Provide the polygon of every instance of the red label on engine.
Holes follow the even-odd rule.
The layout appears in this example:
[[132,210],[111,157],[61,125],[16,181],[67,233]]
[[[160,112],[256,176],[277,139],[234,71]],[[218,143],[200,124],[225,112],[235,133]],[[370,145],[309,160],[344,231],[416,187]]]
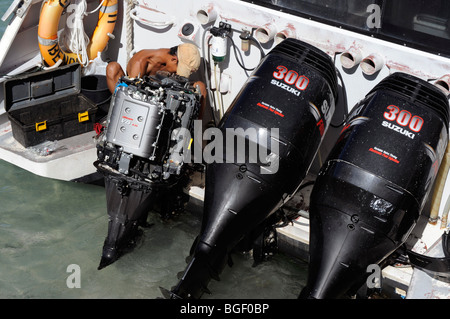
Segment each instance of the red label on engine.
[[259,103],[257,103],[257,105],[277,115],[281,117],[284,117],[284,115],[281,110],[267,103],[263,102]]
[[397,159],[397,156],[391,153],[381,149],[377,147],[373,147],[375,148],[370,148],[369,151],[376,154],[381,156],[397,164],[401,162]]
[[323,120],[324,119],[320,119],[320,121],[315,125],[319,127],[319,131],[321,136],[323,136],[325,131],[325,126]]
[[271,84],[275,85],[297,96],[299,96],[301,92],[306,89],[309,83],[309,79],[303,75],[299,75],[295,70],[290,70],[284,66],[281,65],[277,67],[277,71],[274,71],[273,74],[274,79],[271,80]]
[[385,119],[390,122],[384,121],[382,123],[383,126],[393,130],[402,134],[412,139],[414,139],[416,133],[420,132],[423,126],[424,122],[423,118],[416,115],[412,115],[408,110],[402,110],[398,107],[394,105],[389,105],[383,115]]

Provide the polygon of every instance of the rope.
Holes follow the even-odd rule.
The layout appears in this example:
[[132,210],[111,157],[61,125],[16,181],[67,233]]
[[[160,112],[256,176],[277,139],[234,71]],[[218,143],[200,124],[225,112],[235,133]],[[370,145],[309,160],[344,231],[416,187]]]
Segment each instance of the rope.
[[127,4],[126,13],[126,27],[127,35],[126,33],[127,46],[126,48],[127,52],[127,56],[126,65],[128,65],[128,63],[131,58],[132,53],[133,49],[133,35],[134,37],[133,30],[133,20],[131,16],[131,11],[133,10],[134,6],[134,0],[128,0]]
[[83,19],[86,11],[87,5],[86,0],[75,0],[74,4],[69,5],[68,10],[74,10],[74,13],[69,15],[66,22],[66,26],[63,31],[60,39],[67,49],[76,54],[77,54],[79,63],[84,66],[88,64],[87,46],[89,42],[89,38],[84,31]]
[[86,16],[96,12],[97,11],[101,8],[103,4],[106,0],[102,0],[102,1],[97,8],[92,11],[85,13]]
[[78,55],[78,61],[81,65],[86,66],[90,63],[87,51],[87,47],[89,44],[90,40],[84,30],[84,26],[83,21],[84,17],[90,14],[97,12],[101,8],[103,4],[106,0],[102,0],[98,7],[92,11],[86,12],[87,8],[87,4],[86,0],[75,0],[75,3],[68,5],[68,11],[74,8],[74,13],[68,17],[66,22],[66,26],[61,34],[61,40],[67,49],[74,53]]

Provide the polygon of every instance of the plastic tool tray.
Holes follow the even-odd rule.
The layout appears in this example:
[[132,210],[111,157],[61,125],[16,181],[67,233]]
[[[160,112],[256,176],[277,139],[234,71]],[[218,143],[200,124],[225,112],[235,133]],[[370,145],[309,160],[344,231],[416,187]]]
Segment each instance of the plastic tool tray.
[[13,137],[25,147],[32,146],[47,141],[59,140],[91,131],[94,125],[97,106],[89,99],[80,93],[81,87],[81,66],[77,63],[49,70],[26,74],[17,76],[4,82],[4,93],[5,109],[11,122]]

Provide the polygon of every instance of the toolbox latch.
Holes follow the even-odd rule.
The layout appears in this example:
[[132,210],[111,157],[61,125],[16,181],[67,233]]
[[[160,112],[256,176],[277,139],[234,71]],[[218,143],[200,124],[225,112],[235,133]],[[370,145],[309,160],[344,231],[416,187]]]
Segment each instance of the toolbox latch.
[[89,116],[88,111],[84,111],[86,112],[78,113],[78,119],[80,123],[83,122],[87,121],[89,120]]
[[35,125],[36,130],[37,132],[42,131],[47,129],[47,125],[46,121],[42,121],[44,122],[37,122]]

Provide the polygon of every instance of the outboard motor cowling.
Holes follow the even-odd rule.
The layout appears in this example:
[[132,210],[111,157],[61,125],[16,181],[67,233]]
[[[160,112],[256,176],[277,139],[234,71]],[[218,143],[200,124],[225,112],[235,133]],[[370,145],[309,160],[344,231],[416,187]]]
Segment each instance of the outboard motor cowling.
[[353,109],[335,145],[319,173],[312,191],[310,201],[310,260],[307,286],[302,291],[299,298],[339,298],[355,292],[366,280],[369,274],[367,266],[379,264],[404,243],[415,225],[431,190],[448,142],[449,105],[446,96],[432,84],[407,74],[395,73],[383,80]]
[[[226,138],[221,156],[207,165],[204,210],[201,231],[191,249],[191,259],[178,285],[173,288],[171,292],[163,291],[168,298],[200,298],[204,291],[208,292],[207,286],[211,278],[218,279],[228,260],[228,255],[240,240],[264,221],[296,192],[307,172],[321,143],[335,109],[335,102],[337,95],[337,79],[335,67],[330,57],[319,49],[296,39],[286,39],[265,56],[238,94],[219,125],[220,131]],[[239,140],[244,141],[245,148],[239,147]],[[245,149],[245,157],[241,152]]]

